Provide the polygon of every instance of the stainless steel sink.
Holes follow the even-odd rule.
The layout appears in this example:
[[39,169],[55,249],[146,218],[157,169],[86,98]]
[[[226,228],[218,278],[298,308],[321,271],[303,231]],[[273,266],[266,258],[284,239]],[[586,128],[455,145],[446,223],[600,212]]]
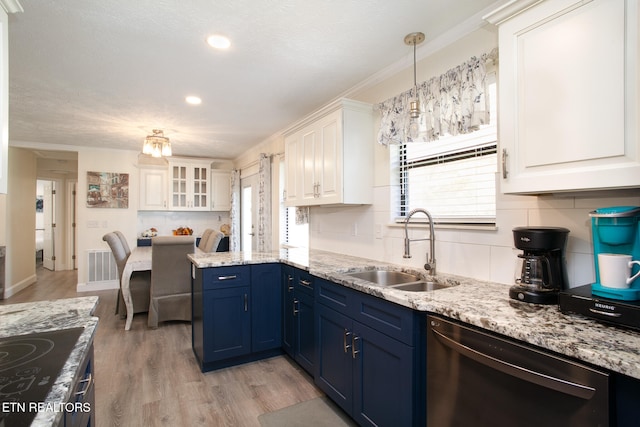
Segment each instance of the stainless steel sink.
[[418,275],[399,271],[377,270],[368,270],[351,273],[344,273],[347,275],[356,278],[394,289],[411,292],[425,292],[448,288],[454,286],[459,283],[441,282],[438,278],[429,276],[427,280],[422,278]]
[[365,271],[346,274],[349,276],[375,283],[384,286],[389,286],[403,284],[420,281],[422,279],[415,275],[398,271],[376,270],[369,270]]
[[410,283],[392,286],[393,289],[404,290],[402,291],[423,292],[430,291],[447,288],[451,286],[449,286],[434,282],[424,281],[420,281],[418,282]]

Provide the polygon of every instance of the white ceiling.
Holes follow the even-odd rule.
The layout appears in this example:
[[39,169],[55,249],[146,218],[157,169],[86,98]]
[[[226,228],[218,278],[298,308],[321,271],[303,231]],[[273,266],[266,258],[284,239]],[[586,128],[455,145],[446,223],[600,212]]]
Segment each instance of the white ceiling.
[[[155,128],[163,129],[172,142],[174,155],[201,156],[232,159],[311,112],[402,61],[404,68],[413,51],[402,42],[406,33],[423,31],[428,39],[419,49],[424,51],[430,42],[478,16],[505,1],[487,0],[86,0],[19,0],[25,12],[9,15],[10,110],[9,129],[11,145],[54,144],[140,150],[142,139]],[[232,44],[228,51],[215,51],[204,42],[213,33],[229,36]],[[186,95],[198,95],[204,100],[199,107],[185,104]]]

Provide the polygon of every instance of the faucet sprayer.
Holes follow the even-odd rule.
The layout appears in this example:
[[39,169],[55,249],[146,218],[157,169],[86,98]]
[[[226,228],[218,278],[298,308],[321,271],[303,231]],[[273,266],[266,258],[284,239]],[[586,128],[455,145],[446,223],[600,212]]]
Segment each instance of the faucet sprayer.
[[[417,241],[430,240],[430,253],[426,254],[427,263],[424,266],[431,276],[436,274],[435,245],[434,223],[431,214],[426,209],[420,208],[416,208],[409,212],[405,220],[404,233],[405,231],[404,246],[404,258],[411,258],[410,249],[410,241]],[[411,218],[414,214],[419,212],[423,213],[427,216],[429,223],[429,230],[430,234],[428,239],[409,239],[408,234],[408,225]]]

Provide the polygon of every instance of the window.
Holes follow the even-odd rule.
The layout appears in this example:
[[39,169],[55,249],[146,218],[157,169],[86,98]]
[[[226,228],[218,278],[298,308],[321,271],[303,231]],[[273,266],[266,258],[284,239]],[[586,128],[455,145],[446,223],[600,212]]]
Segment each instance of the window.
[[398,150],[398,166],[400,187],[397,213],[402,220],[412,209],[420,207],[427,209],[438,222],[463,224],[476,223],[495,223],[496,203],[497,143],[496,110],[496,91],[495,74],[489,74],[490,123],[471,133],[460,135],[443,137],[436,141],[421,143],[412,143],[401,145]]

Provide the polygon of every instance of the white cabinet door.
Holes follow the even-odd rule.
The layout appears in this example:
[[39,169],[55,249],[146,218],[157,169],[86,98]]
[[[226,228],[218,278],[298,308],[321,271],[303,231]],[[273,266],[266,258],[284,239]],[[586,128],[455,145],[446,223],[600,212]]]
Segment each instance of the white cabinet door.
[[324,118],[319,121],[317,133],[319,137],[317,145],[315,169],[315,176],[317,184],[317,197],[322,204],[339,203],[342,201],[342,167],[338,166],[343,164],[342,152],[342,113],[338,111]]
[[230,203],[230,171],[224,170],[211,170],[211,211],[230,211],[231,208]]
[[153,169],[141,168],[139,174],[140,187],[139,196],[139,203],[138,210],[166,210],[168,206],[167,201],[167,169]]
[[302,156],[302,133],[298,132],[285,138],[285,188],[284,201],[290,206],[294,206],[301,200],[302,188],[303,159]]
[[314,126],[304,130],[301,135],[302,151],[302,158],[303,158],[301,175],[302,177],[302,200],[306,202],[313,205],[318,193],[317,190],[318,185],[316,167],[316,158],[318,155],[318,151],[319,145],[317,139],[318,135],[317,128]]
[[170,210],[206,211],[210,210],[210,190],[209,179],[210,161],[198,161],[188,162],[170,161],[169,167],[170,173]]
[[[299,206],[341,204],[372,204],[373,178],[373,122],[371,105],[343,99],[331,104],[303,120],[301,125],[285,137],[285,185],[286,191],[285,202],[286,206]],[[345,179],[347,172],[353,179]]]
[[[638,9],[636,0],[595,0],[588,2],[573,0],[546,0],[510,17],[499,24],[499,141],[502,153],[502,173],[501,190],[505,193],[532,193],[572,191],[640,186],[640,144],[637,131],[638,121]],[[529,5],[532,1],[526,0],[520,4]]]

